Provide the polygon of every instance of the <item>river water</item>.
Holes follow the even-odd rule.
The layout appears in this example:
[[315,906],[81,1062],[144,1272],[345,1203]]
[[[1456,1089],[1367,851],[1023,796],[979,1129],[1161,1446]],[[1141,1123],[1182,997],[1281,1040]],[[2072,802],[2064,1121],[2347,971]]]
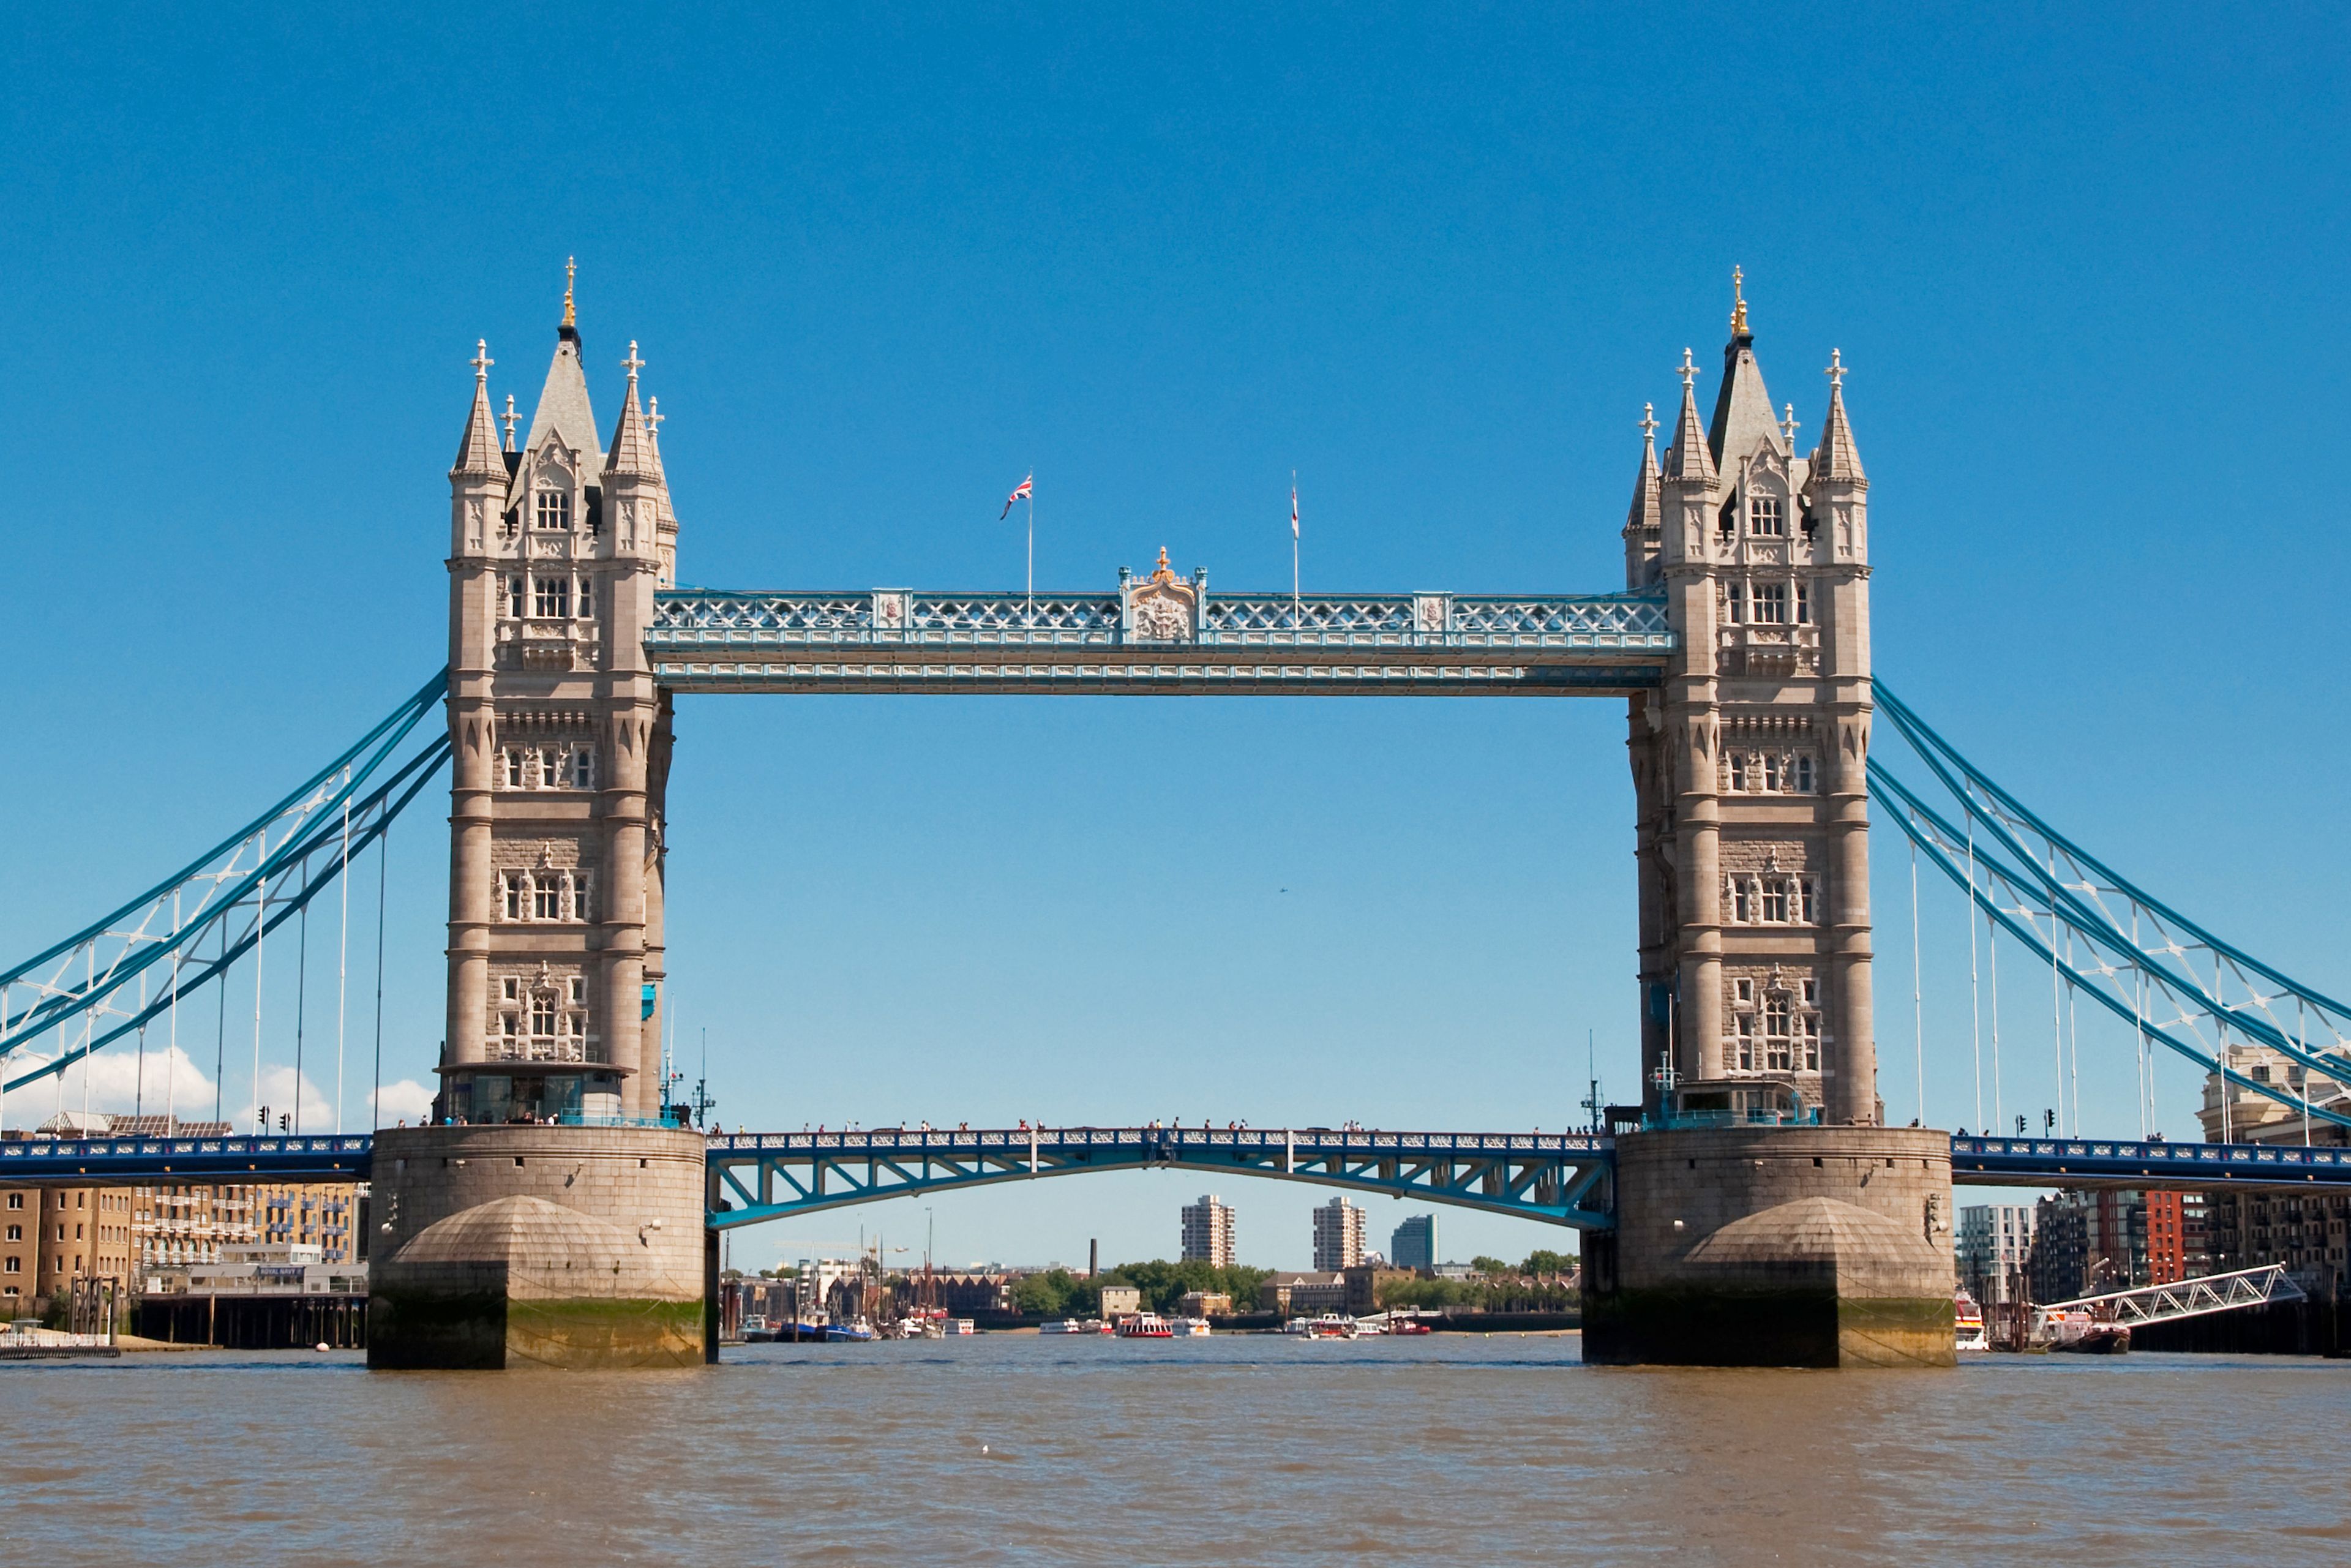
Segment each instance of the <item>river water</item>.
[[2351,1362],[2140,1354],[2115,1359],[1973,1356],[1956,1373],[1704,1372],[1584,1368],[1574,1336],[1458,1336],[1319,1344],[1257,1335],[1155,1343],[1007,1335],[929,1343],[731,1348],[722,1367],[669,1374],[368,1374],[354,1356],[214,1352],[1,1366],[0,1562],[10,1563],[594,1564],[629,1563],[1252,1564],[1315,1563],[2330,1563],[2351,1561],[2351,1490],[2343,1486]]

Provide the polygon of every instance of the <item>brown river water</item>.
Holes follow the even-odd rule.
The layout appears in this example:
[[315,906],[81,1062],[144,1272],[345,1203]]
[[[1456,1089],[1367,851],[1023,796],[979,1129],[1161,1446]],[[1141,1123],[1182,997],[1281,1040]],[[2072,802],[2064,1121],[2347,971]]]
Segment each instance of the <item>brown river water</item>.
[[1258,1335],[1155,1343],[1007,1335],[928,1343],[730,1348],[721,1367],[669,1374],[368,1374],[352,1355],[206,1353],[0,1365],[0,1563],[54,1568],[84,1563],[765,1563],[1083,1564],[1789,1563],[2351,1563],[2351,1362],[2141,1354],[2112,1359],[1975,1356],[1951,1373],[1708,1372],[1584,1368],[1574,1336],[1454,1336],[1318,1344]]

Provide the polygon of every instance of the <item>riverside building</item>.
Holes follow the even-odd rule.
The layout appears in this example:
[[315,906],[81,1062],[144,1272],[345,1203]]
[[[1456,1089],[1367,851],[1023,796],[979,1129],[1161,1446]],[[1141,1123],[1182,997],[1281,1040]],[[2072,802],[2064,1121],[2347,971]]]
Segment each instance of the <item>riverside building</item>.
[[1437,1217],[1432,1213],[1410,1217],[1394,1229],[1391,1240],[1392,1260],[1396,1268],[1421,1270],[1434,1270],[1437,1260]]
[[1218,1269],[1231,1267],[1235,1263],[1234,1209],[1221,1203],[1217,1195],[1205,1195],[1196,1203],[1181,1209],[1181,1259],[1186,1261],[1200,1260]]
[[1317,1273],[1335,1273],[1358,1265],[1364,1260],[1364,1211],[1340,1196],[1314,1209],[1312,1221],[1313,1269]]
[[2002,1302],[2014,1299],[2019,1277],[2030,1260],[2033,1239],[2034,1207],[2029,1205],[1988,1204],[1961,1207],[1955,1258],[1959,1281],[1980,1302]]
[[[2284,1264],[2305,1291],[2336,1297],[2351,1287],[2350,1198],[2294,1193],[2218,1191],[2206,1197],[2200,1219],[2210,1271],[2230,1271],[2273,1262]],[[2351,1131],[2208,1074],[2199,1118],[2206,1140],[2340,1146],[2351,1142]],[[2265,1047],[2235,1043],[2226,1048],[2226,1065],[2254,1082],[2283,1085],[2304,1104],[2339,1114],[2351,1111],[2351,1061],[2332,1073],[2314,1072]],[[2183,1234],[2195,1222],[2182,1215]]]

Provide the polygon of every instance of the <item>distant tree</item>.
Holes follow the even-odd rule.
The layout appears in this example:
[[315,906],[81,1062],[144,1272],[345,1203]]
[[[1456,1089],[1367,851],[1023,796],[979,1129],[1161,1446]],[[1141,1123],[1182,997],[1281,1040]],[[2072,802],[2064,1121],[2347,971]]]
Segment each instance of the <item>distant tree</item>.
[[1509,1274],[1511,1270],[1509,1264],[1501,1260],[1488,1255],[1478,1255],[1471,1260],[1470,1268],[1480,1275],[1490,1277]]
[[1577,1266],[1574,1256],[1548,1249],[1537,1249],[1530,1254],[1520,1266],[1520,1272],[1530,1277],[1560,1276],[1573,1272]]
[[1100,1283],[1087,1281],[1064,1269],[1057,1268],[1024,1277],[1014,1285],[1013,1304],[1017,1312],[1050,1317],[1080,1317],[1098,1315],[1100,1305]]

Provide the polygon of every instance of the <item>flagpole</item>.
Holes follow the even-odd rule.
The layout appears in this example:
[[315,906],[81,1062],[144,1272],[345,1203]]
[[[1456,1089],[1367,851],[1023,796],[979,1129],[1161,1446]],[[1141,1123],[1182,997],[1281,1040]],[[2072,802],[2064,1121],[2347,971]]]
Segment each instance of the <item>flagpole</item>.
[[1300,541],[1299,514],[1295,470],[1293,472],[1293,626],[1297,626],[1301,618],[1299,567]]
[[1034,522],[1033,473],[1031,468],[1031,477],[1029,482],[1027,559],[1026,578],[1027,614],[1029,625],[1033,629],[1033,555]]

